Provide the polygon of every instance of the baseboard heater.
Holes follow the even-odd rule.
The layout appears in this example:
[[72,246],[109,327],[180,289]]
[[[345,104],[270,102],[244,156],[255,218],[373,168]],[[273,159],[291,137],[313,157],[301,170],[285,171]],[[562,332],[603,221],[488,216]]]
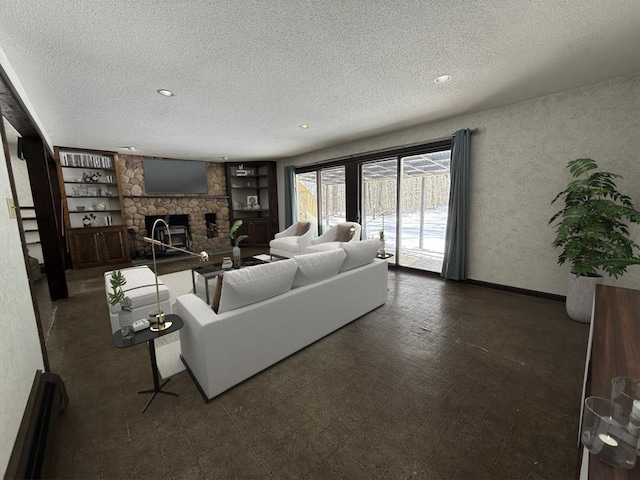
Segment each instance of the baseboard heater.
[[51,470],[58,427],[58,418],[67,405],[68,399],[62,379],[58,375],[37,370],[34,381],[4,478],[9,479],[33,479],[48,478],[51,474]]

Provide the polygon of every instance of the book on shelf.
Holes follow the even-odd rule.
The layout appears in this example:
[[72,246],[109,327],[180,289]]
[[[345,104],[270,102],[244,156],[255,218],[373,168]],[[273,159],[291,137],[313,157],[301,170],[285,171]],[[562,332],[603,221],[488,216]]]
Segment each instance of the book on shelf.
[[102,168],[110,169],[114,168],[113,161],[111,157],[100,155],[84,153],[66,152],[60,152],[60,160],[61,166],[66,167]]

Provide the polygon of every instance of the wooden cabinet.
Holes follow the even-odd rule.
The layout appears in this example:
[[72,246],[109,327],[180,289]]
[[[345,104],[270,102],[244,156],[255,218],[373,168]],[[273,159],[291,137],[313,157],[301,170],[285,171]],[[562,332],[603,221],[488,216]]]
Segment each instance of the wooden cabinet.
[[241,246],[247,246],[268,245],[273,238],[274,232],[271,220],[269,219],[244,219],[243,224],[240,228],[238,234],[245,234],[250,237],[241,243]]
[[274,162],[250,162],[246,163],[226,163],[227,185],[231,213],[230,218],[231,224],[240,219],[244,222],[238,233],[250,236],[240,246],[267,246],[278,228],[277,209],[276,171]]
[[75,268],[84,268],[114,264],[121,264],[130,262],[130,257],[126,239],[126,235],[124,226],[112,226],[108,227],[73,229],[68,230],[73,264]]
[[117,163],[117,153],[113,152],[97,151],[60,147],[55,148],[63,208],[63,218],[69,241],[69,247],[73,268],[81,268],[119,263],[124,263],[130,261],[128,238],[125,231],[123,206]]
[[[589,336],[581,402],[581,414],[585,398],[591,396],[611,398],[611,379],[617,376],[640,378],[640,316],[640,290],[596,284],[595,299]],[[635,467],[629,470],[615,468],[601,461],[586,450],[580,442],[580,431],[578,435],[580,479],[640,479],[640,462],[636,461]],[[582,417],[577,421],[581,425]]]

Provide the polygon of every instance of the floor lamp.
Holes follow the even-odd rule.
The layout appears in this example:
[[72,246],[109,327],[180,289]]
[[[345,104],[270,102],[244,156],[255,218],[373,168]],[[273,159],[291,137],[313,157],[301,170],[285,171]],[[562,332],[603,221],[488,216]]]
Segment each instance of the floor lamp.
[[[169,321],[165,321],[165,317],[164,313],[161,309],[160,304],[159,285],[158,281],[156,257],[155,250],[156,245],[162,246],[168,249],[180,251],[199,258],[203,262],[208,260],[209,256],[206,251],[202,251],[198,254],[172,245],[170,229],[168,223],[160,218],[154,221],[152,228],[152,234],[151,238],[145,237],[142,239],[152,245],[152,253],[156,286],[157,304],[157,308],[155,312],[150,312],[150,317],[154,323],[149,329],[153,331],[161,331],[169,328],[173,323]],[[167,232],[169,240],[168,244],[163,243],[155,238],[156,227],[159,223],[163,224]]]

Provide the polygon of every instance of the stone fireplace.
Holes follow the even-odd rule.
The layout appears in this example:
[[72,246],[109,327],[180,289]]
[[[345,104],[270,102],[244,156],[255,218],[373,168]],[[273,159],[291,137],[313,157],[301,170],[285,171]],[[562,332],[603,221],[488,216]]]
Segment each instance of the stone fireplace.
[[[169,219],[168,224],[172,227],[171,236],[173,242],[178,247],[178,240],[184,241],[190,251],[197,252],[204,250],[210,253],[229,249],[231,245],[229,235],[229,210],[224,163],[207,163],[207,174],[208,194],[180,194],[150,195],[145,192],[144,173],[142,157],[135,155],[119,155],[118,163],[126,224],[132,237],[133,253],[134,259],[142,256],[147,257],[151,255],[151,245],[143,240],[143,236],[150,236],[153,222],[156,218]],[[155,232],[162,231],[166,234],[166,229],[157,228]],[[177,227],[183,227],[181,232]]]

